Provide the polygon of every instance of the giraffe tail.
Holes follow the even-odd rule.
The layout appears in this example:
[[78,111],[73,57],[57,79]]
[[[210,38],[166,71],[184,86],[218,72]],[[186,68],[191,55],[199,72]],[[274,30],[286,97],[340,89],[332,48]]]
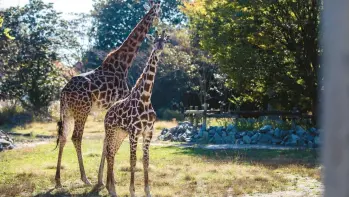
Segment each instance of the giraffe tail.
[[54,150],[56,150],[59,144],[59,140],[60,138],[63,134],[63,126],[64,124],[63,119],[64,101],[63,96],[63,92],[61,93],[62,95],[60,101],[60,120],[57,122],[58,132],[56,143],[56,146]]
[[60,135],[61,137],[63,133],[63,121],[61,120],[57,122],[58,130],[58,134],[56,142],[56,146],[54,150],[56,150],[59,144]]

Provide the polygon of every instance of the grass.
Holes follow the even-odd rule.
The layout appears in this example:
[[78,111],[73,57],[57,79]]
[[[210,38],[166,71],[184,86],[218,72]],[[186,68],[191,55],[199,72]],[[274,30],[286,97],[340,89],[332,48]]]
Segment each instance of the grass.
[[[45,122],[47,123],[39,122],[33,122],[23,126],[19,126],[12,128],[4,126],[0,127],[0,131],[2,128],[2,130],[14,132],[19,133],[31,133],[33,136],[38,135],[45,135],[56,136],[57,134],[57,123],[55,122]],[[104,136],[104,125],[103,121],[96,121],[93,117],[89,116],[87,121],[85,125],[84,134],[84,136],[93,137],[100,137]],[[177,122],[175,121],[161,121],[161,120],[156,122],[154,127],[155,129],[154,136],[158,136],[158,135],[164,127],[165,128],[171,128],[177,126]],[[72,128],[71,127],[70,132],[72,132]]]
[[[266,193],[283,190],[294,183],[290,175],[313,178],[320,181],[320,171],[318,167],[318,156],[315,151],[283,150],[225,150],[219,151],[188,148],[155,146],[151,146],[150,168],[151,191],[153,196],[169,197],[176,196],[225,196],[229,193],[234,195],[257,193]],[[54,189],[54,180],[57,152],[52,150],[55,146],[54,142],[32,148],[24,148],[0,153],[0,196],[107,196],[107,190],[103,189],[99,194],[92,191],[92,187],[85,187],[78,177],[80,177],[75,150],[69,139],[63,155],[61,177],[64,189]],[[83,153],[86,172],[93,184],[97,184],[97,177],[102,145],[102,139],[91,139],[83,140]],[[116,157],[116,186],[119,196],[129,196],[128,188],[129,184],[129,144],[124,142]],[[143,187],[143,177],[141,145],[139,145],[137,154],[136,191],[136,196],[144,196]]]

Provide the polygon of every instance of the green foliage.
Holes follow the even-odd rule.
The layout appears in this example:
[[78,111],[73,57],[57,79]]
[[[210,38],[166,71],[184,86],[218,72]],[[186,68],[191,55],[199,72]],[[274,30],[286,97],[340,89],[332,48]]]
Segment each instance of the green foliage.
[[0,56],[5,57],[2,62],[3,66],[3,76],[0,80],[0,94],[9,99],[18,99],[24,108],[37,114],[47,113],[47,108],[52,101],[58,98],[60,88],[64,83],[64,79],[59,75],[59,71],[54,65],[54,61],[61,61],[65,55],[64,52],[58,51],[64,48],[66,51],[77,45],[75,38],[69,30],[67,21],[63,20],[58,12],[54,10],[52,4],[46,4],[39,0],[33,0],[23,7],[12,7],[4,11],[5,26],[11,29],[12,35],[16,38],[6,46],[11,49],[10,51],[0,50]]
[[193,39],[197,41],[201,48],[210,52],[222,72],[227,74],[229,80],[225,85],[235,90],[235,97],[240,99],[231,99],[236,102],[254,102],[258,108],[265,108],[268,102],[276,108],[289,109],[295,106],[305,111],[315,111],[317,100],[318,75],[320,50],[318,44],[319,22],[319,13],[322,8],[321,1],[290,1],[286,0],[274,1],[230,1],[226,0],[216,1],[197,0],[193,2],[187,2],[182,8],[183,12],[189,17],[191,29],[193,33]]
[[159,119],[164,120],[171,120],[176,119],[178,121],[183,121],[184,119],[184,115],[177,111],[172,110],[164,108],[162,108],[158,110],[157,115]]
[[[93,17],[94,17],[93,24],[92,34],[95,38],[96,42],[96,48],[103,50],[109,50],[114,48],[122,43],[126,38],[131,31],[136,25],[146,12],[144,4],[148,3],[148,0],[142,0],[138,1],[130,0],[121,1],[107,0],[96,0],[94,4],[94,9],[92,13]],[[163,1],[162,6],[162,13],[161,20],[169,24],[180,24],[185,20],[185,16],[179,11],[177,7],[181,5],[181,1],[175,0],[171,0],[167,1]]]
[[2,106],[0,109],[0,125],[3,125],[12,127],[18,125],[23,125],[32,121],[33,120],[33,116],[27,112],[19,105],[15,103],[12,104],[8,103],[7,104]]

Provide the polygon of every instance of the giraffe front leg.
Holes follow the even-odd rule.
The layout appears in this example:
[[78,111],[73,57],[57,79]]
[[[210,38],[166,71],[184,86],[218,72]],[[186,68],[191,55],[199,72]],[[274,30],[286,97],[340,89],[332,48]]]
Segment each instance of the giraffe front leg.
[[136,166],[136,156],[137,146],[138,136],[136,135],[136,131],[134,130],[130,135],[129,139],[130,141],[130,167],[131,175],[130,182],[130,186],[129,188],[131,197],[135,197],[134,177]]
[[148,174],[149,164],[149,148],[152,137],[153,130],[152,132],[152,130],[148,133],[143,133],[143,159],[144,177],[144,190],[146,194],[146,197],[151,197],[149,185],[149,178]]

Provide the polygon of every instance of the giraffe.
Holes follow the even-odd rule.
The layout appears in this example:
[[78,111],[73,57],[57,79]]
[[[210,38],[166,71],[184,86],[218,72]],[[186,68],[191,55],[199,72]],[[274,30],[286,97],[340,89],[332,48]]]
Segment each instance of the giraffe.
[[156,118],[156,114],[151,103],[151,97],[158,61],[168,37],[165,37],[165,32],[163,31],[160,37],[156,32],[156,37],[148,36],[150,40],[153,40],[153,49],[143,72],[132,89],[130,95],[124,99],[117,102],[107,111],[104,122],[105,128],[105,136],[102,155],[99,172],[98,181],[102,185],[103,171],[105,158],[107,158],[107,179],[106,186],[111,196],[116,196],[114,173],[113,169],[114,165],[114,157],[124,139],[129,135],[130,147],[130,154],[131,176],[129,189],[132,197],[135,197],[134,177],[136,162],[136,152],[138,137],[141,133],[143,137],[143,157],[144,179],[144,190],[147,197],[151,197],[150,193],[148,177],[149,157],[149,147],[153,132],[153,128]]
[[151,26],[155,18],[159,17],[160,11],[160,1],[156,1],[150,0],[149,2],[151,7],[145,15],[131,32],[127,38],[120,47],[108,54],[101,66],[89,72],[73,77],[65,86],[62,90],[60,98],[60,119],[58,123],[58,130],[57,147],[59,144],[59,151],[55,178],[56,184],[56,188],[62,187],[60,178],[60,174],[62,155],[66,141],[70,123],[74,119],[74,128],[72,136],[72,140],[77,153],[81,179],[86,185],[92,185],[87,178],[85,173],[81,151],[81,144],[84,127],[87,118],[92,108],[107,109],[115,102],[125,97],[130,93],[127,84],[127,73],[136,55],[139,48]]

